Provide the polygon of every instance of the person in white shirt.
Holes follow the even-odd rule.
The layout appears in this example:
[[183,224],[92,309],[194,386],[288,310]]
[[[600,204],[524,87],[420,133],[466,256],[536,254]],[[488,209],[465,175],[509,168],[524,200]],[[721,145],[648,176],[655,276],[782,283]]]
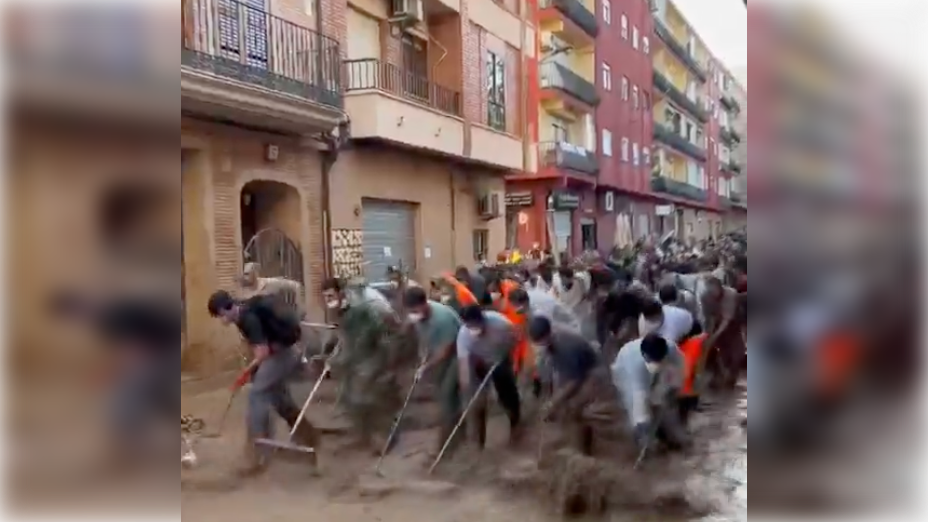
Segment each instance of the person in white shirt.
[[660,329],[659,333],[670,341],[679,345],[684,340],[699,333],[695,331],[696,322],[695,318],[691,312],[679,306],[680,299],[678,290],[672,285],[664,285],[659,291],[659,297],[662,307],[663,323]]

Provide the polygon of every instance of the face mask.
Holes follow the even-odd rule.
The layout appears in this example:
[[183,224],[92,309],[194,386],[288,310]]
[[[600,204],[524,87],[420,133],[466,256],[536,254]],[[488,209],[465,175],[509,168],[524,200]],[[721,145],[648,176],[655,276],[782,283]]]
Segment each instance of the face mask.
[[646,367],[648,371],[651,375],[656,375],[660,370],[661,366],[659,363],[647,362],[646,363]]
[[502,294],[498,292],[492,292],[491,294],[491,298],[495,301],[499,300],[502,296]]
[[409,314],[408,315],[408,319],[413,323],[417,323],[421,322],[424,318],[424,315],[420,313],[411,313]]
[[482,328],[478,328],[468,327],[468,331],[474,336],[481,336],[483,332]]
[[446,295],[442,295],[440,298],[440,302],[444,304],[446,304],[450,303],[452,299],[451,297]]
[[327,307],[331,310],[336,310],[340,308],[341,308],[341,302],[338,300],[331,300],[327,302]]

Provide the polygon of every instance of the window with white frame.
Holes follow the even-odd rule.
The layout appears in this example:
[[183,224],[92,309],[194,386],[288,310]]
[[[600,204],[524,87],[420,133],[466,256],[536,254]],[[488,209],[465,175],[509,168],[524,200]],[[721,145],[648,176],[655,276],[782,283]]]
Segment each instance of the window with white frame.
[[633,107],[636,111],[640,106],[639,89],[637,85],[632,87],[632,99]]
[[712,151],[713,155],[717,157],[718,155],[718,148],[714,138],[710,138],[710,151]]
[[633,165],[636,167],[640,166],[640,151],[638,143],[633,143],[632,147],[632,151]]
[[642,153],[644,165],[649,166],[651,165],[652,161],[651,154],[651,150],[647,147],[642,148]]
[[637,26],[634,26],[633,29],[632,37],[632,41],[633,49],[637,50],[639,49],[640,41],[640,35],[639,30]]
[[691,160],[687,160],[686,162],[687,184],[696,187],[701,187],[699,176],[699,170],[700,168],[695,161]]
[[628,24],[628,20],[627,16],[623,14],[621,17],[621,34],[622,38],[627,40],[629,37]]
[[629,93],[630,85],[628,77],[623,76],[622,80],[622,84],[621,88],[622,88],[621,96],[623,101],[628,101],[629,97]]
[[611,67],[603,61],[602,66],[602,77],[603,89],[606,91],[612,91],[612,74]]
[[629,149],[630,143],[628,138],[622,137],[622,162],[629,162]]
[[700,166],[698,170],[698,183],[696,186],[704,190],[708,190],[708,180],[706,174],[705,167]]
[[612,157],[613,153],[613,137],[611,131],[603,129],[602,134],[602,149],[604,156],[608,157]]
[[602,13],[603,19],[607,25],[611,25],[612,16],[611,7],[612,9],[611,0],[603,0],[602,9]]
[[644,54],[650,54],[650,41],[649,39],[646,35],[642,40],[642,50]]

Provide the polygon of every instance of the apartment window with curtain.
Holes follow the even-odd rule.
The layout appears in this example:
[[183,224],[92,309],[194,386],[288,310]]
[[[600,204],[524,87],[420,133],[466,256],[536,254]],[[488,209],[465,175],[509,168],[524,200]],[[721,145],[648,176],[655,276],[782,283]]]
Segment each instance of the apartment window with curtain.
[[637,26],[634,26],[633,29],[632,37],[632,41],[633,49],[638,50],[639,48],[640,39],[640,35],[639,30]]
[[630,85],[628,77],[623,76],[622,81],[622,100],[626,102],[629,98],[629,91]]
[[612,5],[610,0],[603,0],[602,11],[603,20],[605,21],[607,25],[611,25],[612,15],[611,9]]
[[649,39],[646,35],[642,40],[642,52],[645,54],[650,54],[650,41]]
[[612,91],[612,71],[610,66],[606,63],[602,63],[602,75],[603,89],[607,91]]
[[484,229],[478,229],[473,231],[473,241],[474,261],[477,262],[488,261],[489,247],[489,231]]
[[613,153],[613,136],[611,131],[604,129],[602,132],[602,151],[604,156],[608,157],[612,157]]
[[487,52],[486,62],[487,72],[488,108],[488,125],[492,128],[501,131],[506,131],[507,127],[506,122],[506,85],[505,78],[506,76],[504,59],[492,52]]
[[629,154],[630,142],[628,138],[622,137],[622,161],[627,163],[629,160]]
[[633,165],[636,167],[640,166],[641,162],[639,144],[637,143],[633,143],[632,150]]
[[651,152],[649,148],[648,147],[644,147],[642,151],[642,153],[644,165],[648,166],[652,164]]
[[640,108],[639,90],[638,86],[633,86],[632,89],[632,98],[633,108],[637,110],[638,109]]
[[621,35],[623,39],[628,40],[629,36],[628,20],[627,16],[623,14],[621,17]]

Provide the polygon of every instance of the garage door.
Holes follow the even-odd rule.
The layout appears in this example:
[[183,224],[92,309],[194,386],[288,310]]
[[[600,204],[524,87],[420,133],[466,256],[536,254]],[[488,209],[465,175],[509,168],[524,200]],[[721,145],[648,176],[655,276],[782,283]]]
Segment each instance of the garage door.
[[363,211],[363,244],[365,265],[364,270],[366,279],[370,282],[382,281],[386,279],[386,272],[389,266],[397,266],[402,262],[403,266],[413,274],[416,270],[415,219],[416,215],[416,207],[409,204],[387,201],[366,199],[362,201]]

